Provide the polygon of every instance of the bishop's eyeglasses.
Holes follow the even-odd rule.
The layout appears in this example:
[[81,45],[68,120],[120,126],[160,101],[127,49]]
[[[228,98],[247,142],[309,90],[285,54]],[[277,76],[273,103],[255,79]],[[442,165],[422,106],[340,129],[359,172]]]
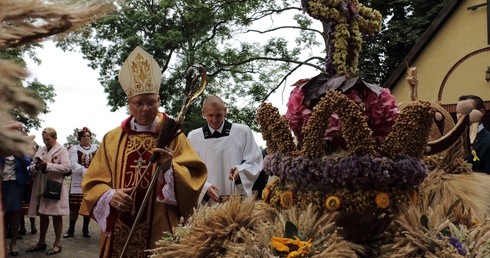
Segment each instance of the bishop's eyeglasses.
[[131,101],[129,102],[137,108],[140,109],[146,106],[149,108],[153,108],[157,106],[159,101],[157,100],[153,100],[145,102],[141,101],[137,101],[133,102]]

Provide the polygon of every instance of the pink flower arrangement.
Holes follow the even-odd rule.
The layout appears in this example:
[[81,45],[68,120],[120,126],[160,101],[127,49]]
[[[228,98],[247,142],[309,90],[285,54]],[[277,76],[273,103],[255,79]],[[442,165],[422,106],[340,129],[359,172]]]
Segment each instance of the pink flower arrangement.
[[308,79],[301,79],[291,86],[295,86],[290,95],[289,100],[287,104],[287,110],[286,117],[289,123],[289,125],[294,134],[298,139],[298,140],[302,140],[303,137],[302,132],[302,126],[306,123],[309,118],[311,114],[311,110],[306,107],[303,103],[304,97],[303,91],[301,89],[302,86],[310,80]]
[[399,114],[399,110],[396,101],[395,97],[391,94],[389,89],[384,88],[378,97],[378,95],[372,91],[369,91],[366,97],[365,101],[365,105],[366,109],[365,112],[368,117],[369,126],[373,132],[373,136],[375,137],[378,142],[382,143],[390,131],[395,121]]
[[[395,121],[399,114],[399,110],[396,101],[394,97],[387,88],[383,88],[379,94],[375,92],[368,87],[363,87],[360,89],[349,89],[345,94],[350,99],[363,107],[365,114],[368,118],[368,124],[373,132],[373,136],[378,143],[382,143],[390,131]],[[313,111],[303,104],[304,97],[304,91],[302,88],[310,79],[302,79],[292,85],[294,88],[291,92],[287,107],[286,118],[293,133],[300,142],[303,139],[302,128],[307,122]],[[327,128],[325,132],[325,140],[329,141],[335,146],[343,146],[342,129],[342,124],[337,114],[333,113],[329,119]]]

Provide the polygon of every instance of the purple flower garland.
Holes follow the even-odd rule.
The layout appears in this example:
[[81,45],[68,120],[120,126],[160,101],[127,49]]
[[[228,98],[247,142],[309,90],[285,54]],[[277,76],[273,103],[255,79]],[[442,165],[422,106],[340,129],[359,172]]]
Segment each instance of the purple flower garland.
[[302,188],[315,189],[327,189],[346,188],[350,190],[368,190],[392,188],[403,189],[412,188],[421,184],[428,174],[427,168],[423,162],[415,158],[408,156],[401,157],[397,160],[392,160],[385,157],[376,157],[369,155],[354,155],[345,157],[329,158],[309,158],[301,156],[281,156],[277,154],[271,154],[266,156],[264,163],[264,169],[268,174],[277,176],[282,180],[295,183]]

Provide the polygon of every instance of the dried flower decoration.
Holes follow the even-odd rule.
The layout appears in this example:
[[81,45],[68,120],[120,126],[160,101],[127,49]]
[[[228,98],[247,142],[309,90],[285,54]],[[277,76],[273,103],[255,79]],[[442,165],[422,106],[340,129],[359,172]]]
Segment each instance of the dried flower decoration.
[[309,252],[312,245],[312,240],[304,241],[303,242],[302,237],[296,225],[290,221],[286,221],[285,224],[284,237],[280,237],[274,236],[271,239],[271,247],[275,250],[280,254],[287,255],[288,258],[297,257],[305,257]]
[[286,253],[288,258],[293,257],[305,257],[308,253],[312,245],[311,241],[301,241],[298,237],[294,237],[294,239],[288,238],[276,237],[272,237],[271,241],[271,245],[273,249],[280,253]]
[[[384,88],[365,82],[357,77],[353,78],[340,77],[334,78],[328,78],[323,73],[310,79],[304,79],[299,81],[292,85],[294,88],[291,92],[289,100],[287,104],[287,111],[285,115],[289,126],[299,142],[303,142],[304,134],[303,130],[311,116],[314,108],[327,91],[335,89],[341,91],[351,100],[360,107],[364,115],[367,119],[368,125],[372,132],[373,140],[377,143],[382,143],[390,131],[399,114],[399,109],[395,99],[388,89]],[[327,145],[336,149],[345,148],[345,141],[342,137],[342,128],[344,127],[339,119],[339,115],[334,111],[328,118],[328,125],[326,128],[324,136]]]
[[263,189],[262,194],[262,200],[264,200],[264,202],[268,202],[270,195],[271,191],[269,187],[265,187],[267,188]]
[[292,136],[290,132],[285,118],[280,115],[278,109],[269,103],[264,103],[259,106],[256,114],[257,120],[261,126],[260,130],[267,144],[267,152],[270,153],[280,152],[286,155],[292,155],[295,153],[296,149]]
[[384,192],[380,192],[376,195],[375,200],[375,202],[378,207],[382,209],[385,209],[390,206],[390,199],[388,194]]
[[334,195],[333,195],[326,197],[324,207],[329,211],[335,211],[340,207],[341,203],[341,202],[340,198]]
[[280,196],[280,203],[282,208],[289,208],[294,206],[294,200],[293,193],[290,191],[285,191],[287,192],[283,192]]
[[[380,145],[374,140],[365,115],[360,106],[339,91],[329,90],[316,105],[307,124],[303,129],[304,138],[300,143],[301,149],[298,156],[285,154],[280,151],[267,155],[264,161],[264,170],[270,175],[279,176],[280,184],[291,185],[287,188],[270,188],[269,199],[270,205],[286,208],[290,202],[286,203],[284,198],[294,189],[296,195],[294,205],[298,205],[299,199],[303,191],[317,191],[322,193],[319,198],[338,190],[345,191],[343,195],[337,195],[342,198],[343,204],[340,211],[370,209],[369,205],[385,208],[399,200],[408,201],[414,188],[421,184],[427,176],[427,168],[421,159],[431,126],[434,113],[432,108],[427,103],[421,102],[414,103],[405,108],[403,113],[394,121],[393,130],[389,132],[384,144]],[[323,135],[329,116],[336,110],[343,127],[342,134],[348,149],[343,155],[327,155],[323,148]],[[384,202],[378,203],[365,198],[367,192],[373,191],[373,201],[378,191],[389,192],[389,189],[401,189],[398,193],[406,196],[398,198],[388,198],[388,205]],[[267,119],[274,117],[262,115],[259,123],[263,131],[274,127],[267,125]],[[344,202],[346,195],[355,195],[362,192],[364,196],[355,201]],[[281,134],[291,135],[290,131],[285,132],[283,123]],[[262,114],[261,108],[272,108],[264,105],[256,112]],[[360,200],[365,200],[366,204],[360,204]],[[276,136],[276,146],[280,145]],[[265,122],[267,126],[261,126]],[[324,205],[320,203],[319,208]]]
[[379,11],[366,7],[355,0],[337,0],[333,1],[319,0],[302,0],[303,9],[312,17],[325,23],[328,28],[325,37],[328,40],[327,45],[326,68],[325,66],[326,73],[332,76],[339,76],[344,75],[351,76],[355,75],[358,63],[358,59],[362,44],[361,32],[367,34],[372,34],[381,30],[381,23],[382,17]]

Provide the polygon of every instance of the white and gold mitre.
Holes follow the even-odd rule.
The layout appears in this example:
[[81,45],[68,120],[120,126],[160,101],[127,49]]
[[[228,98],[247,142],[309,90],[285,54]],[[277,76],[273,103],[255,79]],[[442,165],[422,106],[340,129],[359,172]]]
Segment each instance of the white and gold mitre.
[[151,93],[157,93],[158,95],[161,81],[161,69],[155,59],[148,53],[140,47],[136,47],[127,58],[123,64],[119,73],[119,82],[126,94],[128,98],[130,98],[136,95]]

